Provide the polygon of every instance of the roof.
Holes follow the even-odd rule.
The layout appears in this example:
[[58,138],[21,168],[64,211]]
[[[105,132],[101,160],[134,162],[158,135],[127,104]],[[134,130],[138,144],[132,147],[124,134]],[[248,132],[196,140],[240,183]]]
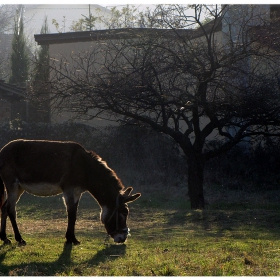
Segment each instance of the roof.
[[[43,34],[34,34],[35,41],[40,45],[60,44],[78,42],[85,42],[101,40],[116,39],[124,39],[135,38],[143,36],[154,37],[174,38],[178,36],[188,36],[189,39],[197,38],[204,35],[204,31],[207,33],[221,31],[222,29],[222,18],[218,17],[217,19],[209,22],[202,27],[195,29],[167,29],[145,28],[126,28],[116,29],[98,30],[74,32]],[[269,24],[260,26],[250,26],[250,33],[252,39],[262,44],[266,45],[280,52],[280,19],[274,15],[274,19]],[[274,8],[278,15],[280,15],[280,8],[276,4]]]
[[[70,32],[64,33],[42,34],[34,34],[35,40],[39,45],[52,44],[70,43],[75,42],[81,42],[101,40],[112,39],[119,39],[136,38],[142,34],[152,36],[156,36],[164,34],[170,36],[171,34],[170,30],[159,29],[149,28],[121,28],[123,29],[118,29],[96,30],[90,31]],[[191,30],[178,30],[182,33],[189,33]]]
[[[202,29],[167,29],[145,28],[122,28],[118,29],[95,30],[89,31],[71,32],[63,33],[41,34],[34,34],[35,40],[39,45],[60,44],[65,43],[82,42],[111,39],[121,39],[136,38],[142,35],[153,37],[162,37],[164,34],[164,38],[174,38],[179,35],[180,36],[185,36],[187,35],[196,38],[202,35]],[[217,23],[219,24],[215,24],[216,31],[221,30],[221,22]],[[209,32],[212,26],[211,24],[207,24],[206,31]]]
[[5,83],[5,81],[4,80],[0,80],[0,93],[4,94],[8,96],[14,96],[21,97],[25,97],[25,93],[26,89],[25,88],[16,86],[11,84]]

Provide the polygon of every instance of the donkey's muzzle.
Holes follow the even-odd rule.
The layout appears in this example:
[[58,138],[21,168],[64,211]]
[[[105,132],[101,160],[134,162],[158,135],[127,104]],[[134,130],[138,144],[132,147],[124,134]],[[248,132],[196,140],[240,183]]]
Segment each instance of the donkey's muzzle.
[[128,234],[129,236],[129,230],[130,232],[129,228],[126,228],[122,230],[119,230],[111,234],[110,234],[112,238],[113,238],[115,243],[124,243],[126,241]]
[[120,234],[118,234],[114,236],[114,242],[117,243],[124,243],[125,242],[127,237]]

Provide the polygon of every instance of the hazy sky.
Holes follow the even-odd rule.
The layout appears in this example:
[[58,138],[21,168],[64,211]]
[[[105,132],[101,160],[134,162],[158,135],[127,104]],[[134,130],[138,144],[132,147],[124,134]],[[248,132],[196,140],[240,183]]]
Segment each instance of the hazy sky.
[[[94,1],[90,0],[86,1],[86,0],[81,1],[75,0],[59,0],[61,1],[53,0],[44,1],[28,0],[0,0],[0,4],[97,4],[102,6],[115,5],[119,5],[132,4],[134,5],[143,4],[147,5],[152,4],[170,4],[174,3],[179,4],[254,4],[252,3],[258,4],[262,4],[260,3],[267,4],[263,1],[246,1],[238,0],[226,1],[218,0],[210,2],[209,0],[197,0],[193,1],[187,0],[135,0],[127,0],[129,1],[121,0],[114,0]],[[280,2],[275,0],[273,1],[268,1],[272,4],[277,4]]]
[[[253,1],[247,0],[248,1],[236,0],[229,1],[227,0],[218,0],[214,1],[204,0],[196,0],[194,1],[186,0],[132,0],[124,1],[126,0],[109,0],[99,1],[85,0],[81,1],[75,0],[59,0],[61,1],[53,0],[44,1],[28,0],[0,0],[0,4],[97,4],[102,6],[119,5],[131,4],[135,5],[142,4],[148,5],[153,4],[170,4],[174,3],[179,4],[268,4],[264,0],[257,1]],[[279,4],[279,0],[269,0],[269,4]]]
[[[132,0],[124,1],[126,0],[111,0],[97,1],[87,0],[89,1],[84,0],[80,1],[76,0],[58,0],[60,1],[54,0],[43,1],[29,0],[0,0],[0,4],[97,4],[103,6],[123,5],[130,4],[137,5],[142,4],[146,5],[157,4],[195,4],[267,4],[264,0],[260,1],[250,1],[234,0],[230,1],[226,0],[218,0],[214,1],[204,0],[196,0],[194,1],[186,0]],[[279,4],[279,0],[269,0],[269,4]]]

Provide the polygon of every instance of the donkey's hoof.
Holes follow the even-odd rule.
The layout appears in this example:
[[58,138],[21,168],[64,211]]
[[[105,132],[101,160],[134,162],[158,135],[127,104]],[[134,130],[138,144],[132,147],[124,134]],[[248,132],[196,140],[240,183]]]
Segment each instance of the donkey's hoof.
[[76,238],[75,240],[67,241],[66,240],[65,245],[73,245],[71,244],[76,245],[80,245],[80,243]]
[[26,243],[22,238],[18,243],[19,246],[25,246],[26,244]]
[[12,243],[11,242],[7,237],[4,241],[4,245],[8,245]]

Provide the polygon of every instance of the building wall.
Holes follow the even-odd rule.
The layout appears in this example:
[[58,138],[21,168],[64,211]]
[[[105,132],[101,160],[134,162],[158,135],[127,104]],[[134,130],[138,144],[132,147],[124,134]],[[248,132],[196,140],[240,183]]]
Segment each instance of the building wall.
[[4,123],[10,120],[11,120],[11,101],[5,97],[0,95],[0,123]]
[[12,43],[13,35],[5,34],[0,34],[0,80],[7,80],[7,79],[10,74],[10,59],[11,47]]
[[[266,4],[262,5],[245,5],[228,5],[224,10],[222,25],[223,37],[223,44],[227,45],[230,40],[236,43],[243,43],[243,40],[247,40],[247,32],[248,28],[254,26],[259,25],[263,25],[268,23],[270,19],[270,5]],[[241,22],[240,19],[244,19]]]
[[[55,63],[57,65],[62,61],[68,65],[69,69],[74,68],[72,65],[73,62],[71,58],[73,56],[79,55],[79,53],[83,53],[90,52],[96,42],[74,42],[76,43],[58,44],[51,44],[49,48],[50,53],[50,57],[51,63]],[[113,121],[108,121],[98,117],[91,120],[83,120],[79,118],[76,114],[72,112],[62,111],[58,112],[53,108],[51,108],[51,122],[60,123],[71,120],[76,120],[74,121],[94,126],[99,126],[116,125],[117,123]],[[94,110],[92,110],[92,114],[94,114]]]
[[20,97],[14,95],[14,96],[10,94],[0,92],[0,123],[5,123],[12,120],[19,119],[23,121],[28,121],[28,105],[24,99]]
[[[58,65],[62,60],[69,70],[74,67],[73,66],[71,57],[88,52],[90,53],[98,43],[101,48],[103,47],[101,46],[108,43],[105,41],[101,41],[99,42],[94,41],[90,42],[80,42],[60,44],[51,44],[49,49],[51,61]],[[70,112],[59,112],[59,114],[54,110],[52,110],[51,117],[52,122],[56,122],[60,123],[66,121],[70,119],[75,119],[76,115]],[[83,121],[83,122],[93,126],[96,126],[116,125],[117,123],[113,121],[108,121],[101,118],[96,118],[89,121]],[[220,31],[215,33],[215,41],[218,48],[222,48],[222,31]],[[195,47],[196,45],[200,46],[206,43],[205,37],[193,39],[193,46]],[[209,119],[205,118],[200,118],[201,123],[200,124],[203,129],[208,123]],[[95,65],[100,65],[102,68],[102,61],[103,57],[97,56],[95,61]],[[217,135],[217,131],[214,131],[210,137],[211,138],[215,138]],[[181,126],[182,130],[186,129],[186,124],[182,121]],[[111,54],[113,58],[114,57],[113,50]],[[166,81],[167,85],[168,87],[168,81]],[[82,120],[77,120],[80,122]],[[91,111],[94,112],[94,110]]]

